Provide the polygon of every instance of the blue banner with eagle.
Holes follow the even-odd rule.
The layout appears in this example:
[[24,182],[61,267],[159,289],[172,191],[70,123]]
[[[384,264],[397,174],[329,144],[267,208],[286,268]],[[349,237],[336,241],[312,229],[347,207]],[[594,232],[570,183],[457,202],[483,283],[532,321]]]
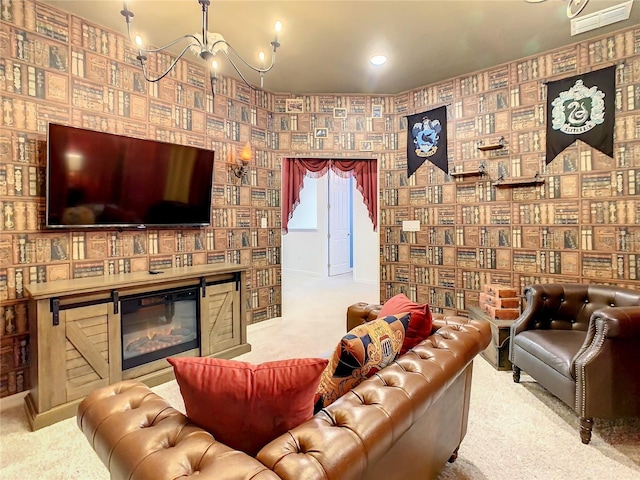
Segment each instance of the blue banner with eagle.
[[547,83],[546,163],[548,164],[560,153],[578,139],[609,156],[613,157],[614,117],[615,111],[615,80],[616,66],[612,66],[603,69],[557,81]]
[[425,112],[407,116],[408,122],[407,157],[407,177],[410,177],[427,159],[446,173],[448,173],[447,138],[447,116],[446,105],[438,108]]

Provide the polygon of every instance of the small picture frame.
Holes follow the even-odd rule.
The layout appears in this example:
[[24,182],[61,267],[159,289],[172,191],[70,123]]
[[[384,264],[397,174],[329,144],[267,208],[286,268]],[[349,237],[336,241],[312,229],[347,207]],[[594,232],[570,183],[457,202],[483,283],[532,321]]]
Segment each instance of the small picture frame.
[[303,100],[301,99],[286,99],[286,112],[289,113],[301,113],[304,111],[303,104]]
[[320,127],[322,128],[315,128],[315,138],[328,138],[328,128],[324,127]]
[[373,149],[373,142],[369,140],[365,141],[361,141],[360,144],[360,150],[363,151],[372,151]]
[[337,118],[342,119],[347,118],[347,109],[345,108],[340,107],[336,107],[334,108],[333,109],[333,118]]
[[372,105],[371,117],[374,118],[382,118],[383,114],[383,105],[379,105],[373,104],[375,105]]

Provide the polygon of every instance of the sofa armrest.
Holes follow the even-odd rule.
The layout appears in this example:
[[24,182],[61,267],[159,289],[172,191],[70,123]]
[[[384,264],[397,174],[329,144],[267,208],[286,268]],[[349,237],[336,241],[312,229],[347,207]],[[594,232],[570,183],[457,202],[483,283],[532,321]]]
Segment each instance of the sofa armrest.
[[358,302],[348,307],[346,317],[346,332],[348,332],[357,326],[361,325],[377,318],[377,317],[382,305],[363,302]]
[[280,478],[252,457],[218,442],[207,432],[190,422],[187,417],[170,406],[166,401],[150,390],[148,386],[138,381],[128,380],[101,388],[88,395],[79,405],[77,415],[77,424],[101,460],[110,472],[112,479],[165,480],[187,477],[197,473],[199,479],[274,480]]

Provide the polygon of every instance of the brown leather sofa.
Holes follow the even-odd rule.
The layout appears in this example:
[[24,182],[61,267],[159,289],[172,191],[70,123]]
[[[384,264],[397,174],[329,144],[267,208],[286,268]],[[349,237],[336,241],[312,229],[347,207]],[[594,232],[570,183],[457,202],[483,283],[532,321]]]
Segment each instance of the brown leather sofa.
[[521,316],[511,325],[510,350],[514,381],[519,383],[521,371],[526,372],[551,393],[575,410],[580,420],[581,441],[586,444],[590,441],[594,418],[640,417],[640,292],[610,286],[578,284],[542,284],[529,286],[524,289],[526,307]]
[[[401,357],[318,413],[313,418],[267,444],[254,458],[218,442],[139,381],[125,381],[94,391],[79,405],[77,416],[78,425],[114,479],[159,480],[192,477],[220,480],[345,480],[356,479],[379,480],[434,479],[448,461],[454,461],[467,427],[473,358],[488,345],[491,333],[488,323],[460,317],[439,318],[435,320],[432,335]],[[356,304],[348,308],[347,328],[376,317],[379,305]]]

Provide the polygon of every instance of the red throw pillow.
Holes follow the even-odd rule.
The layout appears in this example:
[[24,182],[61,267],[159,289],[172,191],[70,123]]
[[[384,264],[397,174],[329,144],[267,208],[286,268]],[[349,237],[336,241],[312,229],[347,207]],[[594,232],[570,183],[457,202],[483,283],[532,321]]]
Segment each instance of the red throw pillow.
[[173,368],[185,405],[187,415],[193,422],[209,432],[219,441],[230,447],[254,456],[266,444],[278,436],[312,418],[315,394],[322,373],[329,360],[318,358],[294,359],[269,362],[256,365],[246,362],[206,357],[174,357],[167,359]]
[[431,334],[432,324],[432,318],[428,304],[421,305],[411,301],[405,294],[397,294],[384,303],[377,317],[383,317],[396,314],[403,312],[410,312],[411,316],[403,345],[399,354],[400,356]]

